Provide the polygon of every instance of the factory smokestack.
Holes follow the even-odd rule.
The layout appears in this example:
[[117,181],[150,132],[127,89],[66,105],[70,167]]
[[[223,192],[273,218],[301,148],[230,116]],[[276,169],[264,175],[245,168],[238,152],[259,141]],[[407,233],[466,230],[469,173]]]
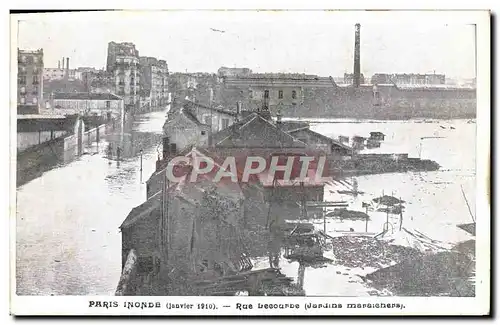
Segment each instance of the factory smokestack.
[[360,83],[360,25],[359,23],[355,25],[355,41],[354,62],[354,66],[353,83],[354,87],[359,87]]
[[61,63],[62,62],[58,61],[58,69],[62,68],[61,67]]
[[69,70],[69,58],[66,58],[66,69]]
[[61,60],[62,64],[61,62],[62,66],[61,68],[64,69],[64,57],[62,57],[62,62]]

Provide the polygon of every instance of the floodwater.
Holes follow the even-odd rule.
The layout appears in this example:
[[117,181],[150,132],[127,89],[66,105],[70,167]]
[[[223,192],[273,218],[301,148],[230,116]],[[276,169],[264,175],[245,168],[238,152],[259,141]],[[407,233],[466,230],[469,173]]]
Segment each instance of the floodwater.
[[[16,256],[16,287],[18,295],[110,295],[114,293],[121,271],[121,237],[118,227],[132,208],[146,200],[146,180],[152,174],[161,145],[161,135],[165,112],[156,112],[144,115],[132,124],[130,132],[109,135],[99,143],[87,146],[85,155],[70,163],[57,167],[17,189]],[[437,123],[426,123],[386,121],[378,123],[319,123],[312,126],[314,130],[330,136],[354,134],[368,136],[370,131],[380,131],[386,134],[386,142],[378,151],[391,150],[409,152],[410,156],[434,159],[442,166],[441,171],[431,172],[386,174],[357,177],[359,189],[367,194],[354,199],[336,194],[337,186],[326,188],[326,200],[349,200],[353,209],[361,210],[361,203],[383,193],[400,197],[407,202],[404,214],[404,228],[417,230],[431,238],[447,243],[454,243],[472,238],[468,234],[457,228],[456,224],[470,222],[470,216],[461,191],[461,185],[475,213],[475,124],[469,124],[465,121],[445,121]],[[304,288],[307,295],[361,296],[369,294],[370,289],[356,279],[355,270],[347,270],[338,266],[330,265],[319,268],[306,267],[304,274]],[[352,228],[357,232],[365,231],[365,222],[342,222],[327,218],[326,223],[327,232],[333,236]],[[368,232],[381,232],[386,218],[386,213],[368,212],[372,218],[368,225]],[[297,262],[289,263],[282,260],[280,264],[284,273],[297,278],[299,267]],[[120,162],[106,157],[109,143],[115,148],[119,145],[122,149]],[[399,226],[399,216],[393,216],[390,221],[396,230]],[[317,228],[324,229],[323,220],[316,220]],[[141,183],[141,148],[143,170]],[[441,137],[425,139],[421,137]]]
[[[473,222],[463,194],[463,190],[475,219],[475,189],[476,183],[475,170],[476,124],[463,120],[429,123],[419,122],[391,121],[360,123],[320,123],[312,125],[311,129],[333,138],[339,135],[352,136],[356,135],[369,137],[369,132],[380,131],[386,135],[385,141],[380,148],[367,150],[366,153],[408,153],[410,157],[418,157],[435,160],[441,165],[440,171],[382,174],[356,177],[359,190],[365,193],[355,198],[351,196],[338,194],[336,190],[346,190],[350,187],[337,183],[325,189],[325,201],[347,201],[349,205],[348,209],[366,212],[362,204],[384,194],[398,197],[405,201],[402,224],[400,215],[369,211],[370,222],[341,220],[330,218],[311,220],[319,230],[325,229],[328,234],[335,237],[350,232],[380,234],[384,229],[384,224],[389,221],[387,238],[394,239],[397,244],[422,249],[422,241],[398,230],[403,227],[413,233],[421,233],[427,238],[423,243],[430,242],[435,243],[439,248],[448,249],[459,242],[474,239],[471,235],[458,228],[458,224]],[[352,269],[337,265],[326,264],[319,268],[306,267],[304,275],[303,288],[308,296],[368,296],[376,292],[365,284],[358,275],[365,275],[376,270],[375,268]],[[299,263],[282,260],[282,269],[286,275],[298,279]],[[325,257],[336,259],[327,250]],[[377,293],[391,295],[391,292]],[[490,216],[477,216],[484,219]]]
[[[110,134],[98,144],[93,143],[85,148],[86,154],[68,164],[60,166],[45,173],[40,177],[22,186],[17,189],[16,258],[16,270],[17,292],[20,295],[113,295],[121,272],[121,236],[119,232],[119,226],[132,208],[142,203],[146,198],[146,186],[145,182],[154,170],[158,149],[161,150],[161,134],[166,112],[153,112],[139,117],[133,124],[130,132]],[[110,143],[114,149],[112,158],[108,160],[108,147]],[[116,149],[119,145],[121,149],[120,162],[117,162]],[[141,183],[141,148],[143,152],[143,178]]]

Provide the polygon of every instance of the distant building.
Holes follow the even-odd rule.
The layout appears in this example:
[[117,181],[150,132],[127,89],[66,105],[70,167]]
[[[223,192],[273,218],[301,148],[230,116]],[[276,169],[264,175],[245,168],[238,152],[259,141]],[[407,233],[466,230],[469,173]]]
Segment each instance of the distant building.
[[110,93],[54,93],[51,98],[50,109],[56,110],[58,114],[67,115],[77,114],[84,115],[113,116],[115,117],[121,115],[124,108],[124,103],[122,98]]
[[108,46],[107,67],[106,65],[107,72],[111,74],[113,85],[114,83],[114,93],[123,98],[127,110],[135,110],[139,109],[140,101],[140,75],[139,52],[133,43],[120,43],[110,42]]
[[84,85],[86,92],[98,93],[109,92],[113,92],[115,87],[113,74],[108,72],[104,70],[97,70],[93,71],[92,70],[88,71],[81,71],[81,80]]
[[[59,61],[58,62],[58,67],[56,68],[44,68],[43,79],[48,81],[57,80],[73,80],[77,79],[76,75],[77,71],[74,69],[69,69],[69,62],[70,62],[69,58],[64,58],[63,56],[62,61]],[[66,59],[66,66],[64,63]]]
[[232,76],[230,77],[241,76],[247,76],[251,74],[252,74],[252,70],[251,70],[247,68],[232,68],[222,67],[218,69],[218,76],[221,77],[227,77]]
[[217,132],[227,128],[232,125],[236,121],[237,117],[237,112],[227,110],[222,107],[209,107],[201,104],[186,100],[184,106],[190,110],[200,122],[201,122],[212,127],[212,132]]
[[164,135],[169,138],[170,142],[176,145],[176,146],[180,151],[190,145],[199,145],[208,141],[208,139],[210,132],[210,126],[199,121],[190,109],[183,107],[170,113],[163,127]]
[[414,73],[406,74],[407,73],[399,74],[395,74],[377,73],[372,76],[371,81],[374,84],[398,84],[421,85],[440,85],[446,83],[446,79],[444,74],[412,74]]
[[316,97],[313,94],[325,92],[324,90],[331,90],[333,86],[329,78],[314,76],[316,75],[294,74],[268,73],[270,74],[252,74],[248,76],[240,77],[225,77],[215,96],[215,102],[226,107],[234,106],[236,102],[241,102],[244,110],[251,111],[268,110],[274,113],[279,109],[287,115],[285,112],[300,110],[306,98]]
[[[343,82],[345,84],[353,85],[354,83],[354,74],[352,73],[344,73],[344,77]],[[360,74],[360,84],[364,84],[365,82],[365,78],[363,74]]]
[[380,141],[384,141],[385,137],[385,134],[381,132],[370,132],[370,140]]
[[43,103],[43,71],[44,67],[43,54],[43,48],[35,51],[21,50],[18,49],[18,74],[17,97],[17,114],[35,114],[39,112],[39,106],[42,101]]
[[168,66],[165,60],[158,60],[152,57],[140,57],[139,61],[141,69],[140,81],[142,89],[142,97],[144,97],[150,107],[162,107],[166,105],[168,101]]

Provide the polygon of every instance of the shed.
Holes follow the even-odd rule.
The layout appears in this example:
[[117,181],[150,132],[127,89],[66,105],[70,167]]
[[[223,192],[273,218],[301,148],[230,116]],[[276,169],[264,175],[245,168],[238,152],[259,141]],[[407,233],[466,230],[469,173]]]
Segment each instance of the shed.
[[375,131],[377,132],[370,132],[370,140],[383,141],[384,141],[386,135],[381,132]]

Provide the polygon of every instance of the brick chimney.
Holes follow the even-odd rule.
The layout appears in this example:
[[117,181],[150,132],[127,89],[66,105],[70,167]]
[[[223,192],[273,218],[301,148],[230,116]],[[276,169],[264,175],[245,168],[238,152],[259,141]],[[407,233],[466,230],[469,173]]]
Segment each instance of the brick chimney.
[[354,87],[359,87],[360,83],[360,25],[359,23],[355,25],[355,41],[354,62],[354,66],[353,83]]

